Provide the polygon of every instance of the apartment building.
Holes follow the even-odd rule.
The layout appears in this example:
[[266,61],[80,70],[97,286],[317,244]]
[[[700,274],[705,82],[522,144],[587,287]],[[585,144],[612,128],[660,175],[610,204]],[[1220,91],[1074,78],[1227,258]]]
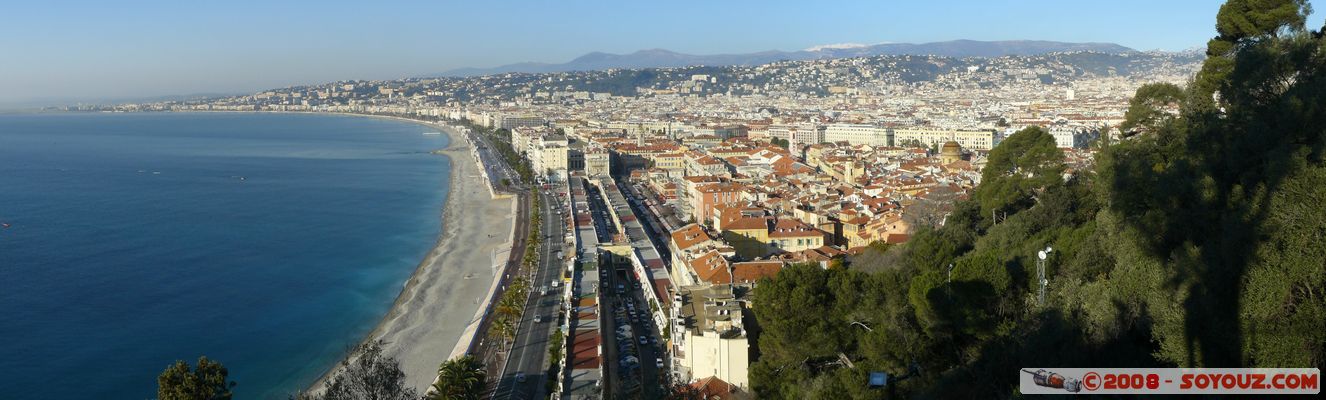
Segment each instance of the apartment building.
[[889,146],[893,145],[893,130],[869,124],[851,124],[839,123],[827,125],[824,132],[824,141],[829,142],[847,142],[854,145]]
[[894,143],[900,146],[904,146],[918,143],[923,146],[938,146],[949,141],[957,141],[963,148],[977,150],[990,150],[997,143],[994,130],[960,130],[938,129],[920,129],[911,128],[907,129],[894,129]]
[[715,377],[743,389],[749,389],[750,342],[744,327],[743,318],[745,311],[742,300],[737,298],[731,284],[718,285],[698,285],[679,288],[672,304],[673,320],[669,327],[673,339],[670,348],[674,381],[687,382],[697,379]]

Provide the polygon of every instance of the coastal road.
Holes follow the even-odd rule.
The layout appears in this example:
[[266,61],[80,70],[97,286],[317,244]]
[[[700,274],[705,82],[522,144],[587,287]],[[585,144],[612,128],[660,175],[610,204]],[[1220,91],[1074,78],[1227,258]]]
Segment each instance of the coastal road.
[[[561,216],[556,212],[557,200],[540,189],[533,189],[540,198],[540,211],[543,222],[541,232],[543,238],[539,247],[539,262],[531,280],[531,289],[510,355],[507,360],[505,376],[500,377],[493,399],[540,399],[546,397],[547,380],[557,378],[547,376],[549,363],[548,356],[549,339],[559,324],[558,318],[563,300],[560,294],[564,288],[562,277],[565,264],[557,255],[563,254],[563,237],[565,230]],[[552,288],[553,282],[558,282],[558,288]],[[548,288],[546,295],[543,288]]]
[[[517,202],[514,235],[511,250],[505,266],[501,272],[502,277],[498,288],[495,292],[486,315],[491,317],[492,307],[503,294],[506,288],[519,272],[529,232],[531,194],[521,189],[523,185],[518,181],[504,159],[495,153],[492,146],[484,136],[471,132],[470,137],[480,144],[478,154],[482,159],[482,163],[497,191],[515,194]],[[489,340],[487,333],[493,320],[486,317],[478,329],[477,336],[479,340],[472,343],[469,353],[481,356],[490,377],[498,377],[510,358],[502,342]],[[500,180],[505,177],[511,179],[512,187],[502,187]],[[496,386],[502,382],[490,382],[490,386],[496,394]],[[529,328],[522,326],[522,332]]]
[[514,188],[522,186],[518,177],[509,165],[506,164],[505,159],[496,153],[489,139],[483,135],[471,131],[468,135],[472,138],[480,145],[479,154],[483,159],[483,163],[495,188],[503,189],[502,181],[505,179],[512,184]]

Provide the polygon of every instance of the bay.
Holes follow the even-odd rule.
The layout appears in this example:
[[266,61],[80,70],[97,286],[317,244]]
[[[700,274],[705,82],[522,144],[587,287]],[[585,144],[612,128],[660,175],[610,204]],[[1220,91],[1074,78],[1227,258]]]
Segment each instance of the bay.
[[372,329],[389,308],[405,281],[436,240],[449,177],[449,161],[428,151],[446,146],[446,136],[421,134],[436,130],[401,121],[329,115],[214,113],[0,115],[0,221],[11,225],[0,230],[0,382],[3,399],[87,398],[128,399],[155,398],[156,375],[177,358],[192,362],[202,354],[225,364],[236,382],[236,398],[283,398],[313,381]]

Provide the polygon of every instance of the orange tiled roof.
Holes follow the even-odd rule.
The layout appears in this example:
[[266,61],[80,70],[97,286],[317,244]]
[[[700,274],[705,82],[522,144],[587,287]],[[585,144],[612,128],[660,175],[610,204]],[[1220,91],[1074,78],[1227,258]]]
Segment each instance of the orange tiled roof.
[[686,250],[696,245],[713,239],[698,224],[692,223],[677,229],[671,233],[672,240],[676,245],[678,250]]
[[707,282],[712,284],[731,283],[731,275],[728,269],[728,262],[717,250],[711,250],[710,251],[690,261],[690,265],[693,270],[701,281]]
[[757,281],[762,278],[775,276],[783,267],[783,262],[779,261],[752,261],[748,262],[739,262],[732,265],[736,283],[749,283]]

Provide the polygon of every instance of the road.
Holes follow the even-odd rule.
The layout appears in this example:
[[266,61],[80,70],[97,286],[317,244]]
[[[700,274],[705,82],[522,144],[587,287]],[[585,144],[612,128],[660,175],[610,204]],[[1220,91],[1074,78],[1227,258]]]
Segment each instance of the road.
[[487,137],[471,131],[468,135],[480,144],[479,149],[479,154],[483,159],[483,163],[488,171],[488,175],[494,187],[499,189],[505,187],[502,185],[503,179],[518,187],[520,180],[514,171],[496,151]]
[[[560,294],[564,288],[561,282],[565,264],[556,254],[562,254],[565,228],[557,211],[559,207],[557,199],[541,190],[534,190],[540,198],[540,212],[542,216],[541,234],[543,238],[538,249],[539,259],[536,270],[531,272],[531,288],[510,354],[506,361],[505,373],[500,379],[494,395],[495,399],[535,399],[546,398],[547,379],[556,379],[548,376],[548,342],[554,330],[558,328],[564,300]],[[553,282],[559,282],[557,288],[552,288]]]
[[[489,177],[495,187],[500,191],[514,193],[518,198],[516,221],[529,221],[531,195],[502,157],[496,153],[488,139],[482,135],[471,132],[470,137],[480,144],[477,150]],[[503,343],[489,340],[487,334],[492,322],[492,305],[490,305],[485,318],[478,330],[478,334],[481,339],[472,344],[469,353],[479,355],[483,361],[490,377],[499,376],[512,357]],[[530,224],[516,222],[513,243],[498,289],[494,294],[492,304],[496,304],[512,281],[520,273],[520,267],[529,234]],[[495,382],[490,381],[490,389],[496,394],[501,387],[502,379]],[[533,314],[529,314],[522,322],[522,333],[532,328],[523,325],[527,321],[532,322]],[[513,186],[504,186],[500,183],[505,177]],[[544,220],[551,220],[545,216]]]
[[[666,374],[656,366],[657,358],[664,357],[661,345],[659,327],[651,320],[649,303],[640,288],[643,283],[638,281],[629,263],[620,266],[600,265],[601,277],[607,284],[600,308],[604,316],[602,324],[606,387],[605,394],[610,398],[662,398],[665,393],[662,377]],[[601,236],[611,237],[617,234],[616,225],[607,221],[610,216],[607,212],[609,205],[605,200],[603,192],[591,184],[587,191],[590,209]],[[627,229],[640,230],[639,224],[627,222]],[[608,193],[616,201],[621,202],[620,194]],[[616,190],[610,184],[603,189]],[[628,358],[634,358],[635,362],[627,362]],[[644,232],[632,232],[639,236]],[[639,343],[643,335],[645,343]],[[628,331],[621,327],[630,327]]]

